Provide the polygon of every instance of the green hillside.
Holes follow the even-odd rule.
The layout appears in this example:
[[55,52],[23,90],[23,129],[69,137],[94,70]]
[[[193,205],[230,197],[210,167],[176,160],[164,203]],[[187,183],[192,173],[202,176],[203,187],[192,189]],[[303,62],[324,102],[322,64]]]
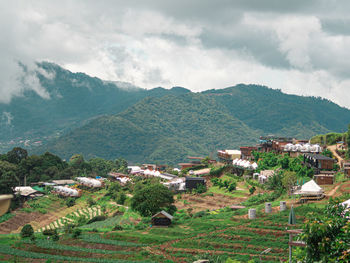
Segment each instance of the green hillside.
[[[0,103],[0,150],[4,152],[17,145],[18,141],[27,139],[45,141],[49,137],[54,137],[82,125],[92,119],[105,114],[116,114],[148,96],[157,97],[163,96],[169,94],[177,95],[186,93],[191,91],[178,87],[168,90],[161,88],[156,88],[151,90],[147,90],[135,87],[128,83],[114,82],[107,82],[100,79],[91,77],[83,73],[73,73],[55,64],[43,62],[37,65],[47,74],[42,75],[42,71],[36,73],[41,85],[45,89],[51,98],[43,98],[33,91],[26,90],[21,96],[14,97],[9,104]],[[7,149],[1,142],[6,142],[12,140],[16,143],[9,145]]]
[[256,85],[240,85],[220,90],[212,90],[201,93],[190,93],[174,96],[167,96],[156,98],[147,98],[137,103],[123,112],[116,115],[98,118],[45,146],[42,150],[48,150],[68,159],[73,153],[81,153],[88,158],[97,156],[112,159],[122,156],[133,162],[161,162],[174,163],[185,160],[187,155],[207,155],[221,148],[236,148],[242,145],[250,145],[255,144],[259,136],[270,134],[308,138],[316,134],[333,131],[341,131],[350,120],[350,111],[324,99],[309,97],[303,97],[285,94],[279,91]]
[[254,143],[258,135],[241,121],[226,112],[220,110],[220,105],[208,95],[190,93],[185,95],[177,96],[172,95],[159,98],[147,98],[118,115],[101,117],[49,144],[45,148],[66,158],[77,152],[89,158],[96,156],[107,158],[114,158],[120,155],[129,160],[137,162],[148,161],[170,162],[175,163],[182,160],[189,154],[196,154],[205,155],[219,148],[226,147],[234,148],[239,146],[241,142]]
[[264,134],[272,134],[284,136],[293,136],[307,139],[316,134],[321,133],[326,133],[332,131],[345,131],[347,123],[350,121],[350,111],[328,100],[314,97],[307,97],[292,95],[288,95],[280,91],[257,85],[246,85],[240,84],[236,86],[218,90],[209,90],[202,93],[212,96],[231,113],[244,122],[250,127]]

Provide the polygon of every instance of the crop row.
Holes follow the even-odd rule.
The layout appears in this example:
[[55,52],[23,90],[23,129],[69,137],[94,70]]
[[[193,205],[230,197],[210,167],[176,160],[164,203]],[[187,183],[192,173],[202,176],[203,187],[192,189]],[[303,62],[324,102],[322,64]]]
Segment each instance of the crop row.
[[[217,250],[230,252],[233,253],[245,253],[253,255],[259,255],[262,251],[266,249],[268,247],[255,247],[249,248],[241,246],[234,246],[234,244],[230,245],[232,246],[227,246],[223,247],[221,243],[207,242],[201,241],[199,242],[191,240],[184,240],[186,241],[181,241],[174,244],[173,243],[173,247],[179,248],[183,248],[188,249],[188,248],[197,249],[201,249],[212,250],[217,251]],[[274,253],[273,250],[270,254],[274,256],[284,257],[286,253],[280,253],[278,252]]]
[[280,249],[286,249],[288,246],[287,241],[283,242],[270,241],[258,239],[252,239],[248,241],[246,240],[235,239],[233,240],[221,237],[217,238],[204,237],[196,240],[204,240],[211,243],[222,244],[223,244],[223,246],[239,244],[243,247],[253,246],[256,248],[272,247]]
[[106,244],[119,246],[132,247],[139,247],[144,246],[143,244],[139,244],[135,243],[122,241],[114,240],[103,238],[98,234],[83,234],[81,237],[82,240],[86,242],[93,243]]
[[123,262],[124,263],[148,263],[152,261],[135,261],[110,259],[96,258],[85,258],[75,257],[56,255],[47,254],[22,250],[17,249],[7,246],[0,246],[0,253],[3,253],[7,255],[17,256],[22,257],[34,259],[51,259],[55,260],[73,262],[71,261],[86,262],[107,263]]
[[[43,240],[36,240],[35,243],[36,246],[42,248],[51,249],[62,250],[71,251],[84,252],[91,253],[110,254],[123,254],[128,255],[132,254],[131,252],[121,251],[108,250],[100,249],[94,249],[81,247],[64,245],[58,243],[53,241]],[[32,242],[28,240],[22,242],[32,244]]]

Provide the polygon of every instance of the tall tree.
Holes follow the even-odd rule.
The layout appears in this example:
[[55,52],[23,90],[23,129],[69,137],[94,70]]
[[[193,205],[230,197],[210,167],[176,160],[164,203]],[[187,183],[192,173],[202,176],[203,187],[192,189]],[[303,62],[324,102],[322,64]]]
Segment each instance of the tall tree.
[[158,183],[159,184],[148,184],[143,187],[139,189],[135,190],[134,195],[131,200],[131,206],[134,210],[139,212],[143,216],[151,216],[156,213],[162,210],[166,210],[170,213],[176,212],[176,208],[173,204],[174,202],[173,193],[169,189],[162,184]]
[[28,154],[26,150],[22,148],[18,147],[16,147],[7,153],[7,159],[10,163],[19,164],[22,160],[27,158]]

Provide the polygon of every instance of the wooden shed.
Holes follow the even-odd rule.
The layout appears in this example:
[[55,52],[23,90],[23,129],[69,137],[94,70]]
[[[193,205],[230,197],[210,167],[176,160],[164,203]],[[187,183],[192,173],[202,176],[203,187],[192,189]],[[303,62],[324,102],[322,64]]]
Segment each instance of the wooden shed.
[[314,175],[314,178],[317,184],[320,185],[327,185],[334,184],[335,178],[334,179],[334,174],[316,174],[318,175]]
[[335,159],[319,154],[315,154],[308,153],[304,154],[304,163],[313,168],[317,170],[332,170],[334,167]]
[[343,169],[344,167],[344,172],[345,176],[349,177],[350,179],[350,163],[348,162],[349,163],[344,163]]
[[187,190],[191,190],[197,188],[198,185],[201,184],[205,185],[205,178],[199,177],[186,177],[185,182],[185,189]]
[[172,216],[168,213],[163,210],[158,213],[152,216],[152,225],[157,226],[169,226],[172,222],[173,216]]

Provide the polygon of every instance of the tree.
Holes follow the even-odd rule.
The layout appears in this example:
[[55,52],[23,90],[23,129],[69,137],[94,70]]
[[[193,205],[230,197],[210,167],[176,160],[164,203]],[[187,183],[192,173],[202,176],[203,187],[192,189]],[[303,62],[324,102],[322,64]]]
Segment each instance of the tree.
[[22,148],[18,147],[16,147],[7,153],[7,159],[10,163],[19,164],[22,160],[27,158],[28,154],[26,150]]
[[283,187],[289,191],[290,192],[291,192],[291,188],[296,184],[297,180],[297,176],[295,172],[289,171],[285,171],[283,175],[282,182]]
[[0,161],[0,194],[5,194],[12,193],[12,188],[19,184],[18,171],[18,167],[14,164],[10,163],[6,161]]
[[110,172],[117,167],[115,163],[114,162],[109,160],[105,160],[101,158],[93,158],[89,160],[89,164],[91,168],[92,172],[100,176],[105,176]]
[[126,173],[127,173],[127,169],[128,165],[127,161],[125,159],[119,158],[120,159],[116,159],[115,162],[116,168],[115,168],[117,172]]
[[112,196],[110,197],[116,200],[119,192],[120,190],[121,192],[121,187],[120,183],[116,181],[117,182],[113,182],[108,185],[107,193],[105,194],[108,196]]
[[168,188],[158,182],[157,184],[147,184],[143,187],[134,191],[134,195],[131,200],[131,205],[132,209],[139,212],[143,217],[151,216],[156,213],[162,210],[166,210],[171,213],[171,212],[175,212],[176,208],[173,204],[174,200],[172,192]]
[[30,224],[26,224],[26,226],[25,224],[21,230],[21,233],[20,234],[22,238],[31,237],[34,235],[34,231],[32,226]]
[[350,262],[350,252],[349,248],[350,240],[350,222],[347,218],[350,214],[349,212],[345,212],[345,207],[331,200],[324,210],[324,214],[320,215],[316,214],[307,219],[303,227],[303,233],[300,237],[307,245],[301,256],[302,262]]
[[282,169],[287,169],[289,168],[289,164],[290,160],[289,161],[289,157],[287,154],[283,156],[284,157],[280,159],[279,162],[281,166]]

